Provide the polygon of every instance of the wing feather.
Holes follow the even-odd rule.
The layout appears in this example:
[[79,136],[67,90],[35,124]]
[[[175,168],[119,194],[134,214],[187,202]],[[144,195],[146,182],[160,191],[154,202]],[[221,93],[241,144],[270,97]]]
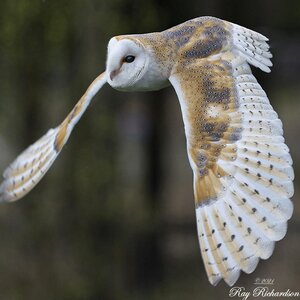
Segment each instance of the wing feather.
[[272,54],[269,51],[268,39],[264,36],[253,31],[245,28],[236,24],[232,24],[232,38],[234,47],[239,51],[239,55],[245,59],[248,63],[253,65],[261,69],[262,71],[269,72],[271,71],[270,68],[272,65],[270,58],[272,58]]
[[223,30],[204,29],[212,35],[216,32],[228,35],[218,53],[207,51],[210,55],[186,59],[185,53],[198,46],[191,37],[189,45],[177,51],[182,62],[173,68],[170,80],[177,93],[181,106],[187,140],[188,155],[194,175],[194,188],[199,241],[206,271],[211,283],[215,285],[223,278],[229,285],[233,285],[238,278],[241,270],[247,273],[253,272],[259,260],[269,258],[273,251],[275,242],[283,238],[287,229],[287,221],[292,215],[293,205],[290,199],[294,193],[293,184],[294,174],[289,150],[284,141],[282,123],[270,103],[266,94],[253,75],[249,66],[251,64],[266,72],[270,72],[272,54],[269,51],[268,39],[264,36],[234,24],[210,20],[208,27],[223,26]]
[[4,180],[0,186],[0,201],[16,201],[24,196],[37,185],[51,166],[67,141],[73,129],[88,106],[93,97],[103,85],[106,81],[106,77],[105,73],[103,73],[95,79],[67,117],[58,127],[49,130],[47,133],[21,153],[9,166],[3,173]]

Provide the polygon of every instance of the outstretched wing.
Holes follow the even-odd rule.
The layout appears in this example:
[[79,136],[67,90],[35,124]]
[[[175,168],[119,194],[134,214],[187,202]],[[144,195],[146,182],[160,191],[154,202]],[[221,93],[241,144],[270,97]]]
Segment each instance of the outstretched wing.
[[4,180],[0,186],[0,201],[14,201],[19,199],[26,195],[31,189],[33,189],[46,173],[60,152],[67,141],[73,129],[90,103],[93,97],[106,82],[106,74],[102,72],[92,83],[87,90],[66,118],[58,127],[49,130],[47,133],[21,153],[10,165],[3,173]]
[[292,181],[294,177],[289,149],[284,142],[282,124],[269,102],[266,94],[252,74],[249,63],[269,73],[271,65],[269,47],[264,36],[234,24],[210,20],[205,33],[198,36],[196,42],[192,37],[179,53],[181,61],[174,67],[170,80],[176,91],[180,101],[187,140],[188,155],[194,175],[194,188],[197,224],[200,246],[207,274],[211,283],[215,285],[223,278],[229,285],[233,285],[238,278],[241,270],[247,273],[254,271],[260,258],[266,259],[271,256],[275,242],[283,238],[287,229],[287,220],[292,216],[293,206],[289,198],[294,194]]

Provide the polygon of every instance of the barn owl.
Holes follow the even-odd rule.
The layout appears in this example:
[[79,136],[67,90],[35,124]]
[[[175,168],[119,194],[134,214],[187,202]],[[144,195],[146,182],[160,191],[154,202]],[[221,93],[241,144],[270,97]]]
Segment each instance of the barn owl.
[[106,68],[105,72],[96,78],[63,122],[57,127],[48,131],[45,135],[19,155],[3,174],[4,180],[0,187],[1,201],[14,201],[23,197],[34,187],[45,174],[63,148],[75,126],[95,95],[106,82],[112,87],[121,91],[148,91],[157,90],[172,85],[176,92],[180,103],[185,131],[188,157],[194,176],[193,181],[197,227],[200,247],[207,275],[211,284],[216,285],[222,278],[230,286],[236,282],[241,272],[252,273],[260,260],[269,258],[273,251],[275,242],[283,238],[287,230],[287,221],[292,215],[293,205],[290,199],[293,194],[293,182],[294,176],[291,157],[283,137],[282,123],[270,104],[266,94],[251,72],[250,65],[269,73],[272,65],[270,60],[272,56],[265,36],[235,24],[212,17],[198,17],[164,31],[146,34],[124,35],[114,37],[109,41]]

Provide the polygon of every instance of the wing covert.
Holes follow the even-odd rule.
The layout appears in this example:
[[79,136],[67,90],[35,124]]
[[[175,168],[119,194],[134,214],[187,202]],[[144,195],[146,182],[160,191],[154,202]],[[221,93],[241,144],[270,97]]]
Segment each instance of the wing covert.
[[272,255],[275,242],[283,238],[287,228],[287,220],[292,216],[293,208],[290,198],[293,194],[293,169],[288,147],[284,143],[282,124],[277,114],[273,109],[265,93],[253,75],[248,63],[252,64],[267,72],[271,63],[265,37],[241,27],[230,23],[233,38],[217,53],[213,53],[207,57],[196,58],[176,64],[171,74],[170,81],[175,89],[180,102],[186,134],[188,155],[194,175],[194,189],[198,234],[204,263],[210,282],[215,285],[223,278],[229,285],[233,285],[238,278],[241,270],[247,273],[254,271],[260,258],[266,259]]

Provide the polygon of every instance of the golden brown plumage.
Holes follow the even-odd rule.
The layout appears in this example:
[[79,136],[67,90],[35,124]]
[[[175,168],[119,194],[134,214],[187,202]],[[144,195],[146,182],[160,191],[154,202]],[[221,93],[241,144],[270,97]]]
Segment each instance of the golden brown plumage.
[[[286,222],[291,216],[294,207],[289,199],[293,194],[293,173],[289,152],[282,137],[282,124],[269,102],[267,96],[252,74],[248,62],[269,73],[271,55],[268,51],[267,39],[261,35],[233,24],[209,18],[183,23],[179,29],[175,27],[167,36],[182,34],[177,44],[176,61],[171,72],[170,80],[178,95],[182,110],[187,140],[188,155],[194,174],[194,187],[198,233],[206,270],[211,284],[217,284],[222,277],[230,285],[234,284],[242,270],[249,274],[254,270],[260,258],[266,259],[271,255],[274,248],[274,241],[282,239],[286,232]],[[203,26],[197,27],[198,21]],[[280,161],[275,168],[275,161]]]
[[266,94],[253,76],[249,64],[269,73],[272,65],[267,38],[255,32],[235,24],[211,17],[203,17],[191,20],[161,32],[147,34],[125,35],[112,38],[109,43],[106,72],[96,80],[60,126],[50,131],[21,154],[4,173],[4,181],[0,187],[1,199],[5,201],[12,201],[21,198],[33,188],[52,164],[66,142],[72,130],[94,95],[106,81],[114,88],[127,91],[144,90],[157,90],[172,84],[178,96],[182,111],[187,141],[188,156],[194,175],[194,188],[197,224],[200,247],[209,281],[215,285],[223,278],[229,285],[233,285],[238,278],[241,270],[247,273],[254,271],[260,258],[266,259],[272,254],[275,242],[283,238],[287,228],[287,220],[292,216],[293,206],[290,200],[293,194],[293,182],[294,175],[288,147],[284,143],[282,124],[269,102]]

